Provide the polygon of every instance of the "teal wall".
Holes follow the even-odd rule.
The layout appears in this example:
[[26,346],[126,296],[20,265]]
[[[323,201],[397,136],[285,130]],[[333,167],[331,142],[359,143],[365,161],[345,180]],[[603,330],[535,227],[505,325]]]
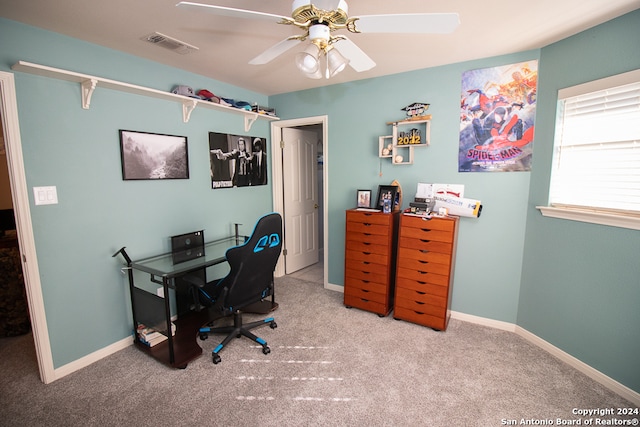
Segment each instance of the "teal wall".
[[527,231],[525,237],[524,261],[517,323],[522,327],[636,391],[640,392],[640,280],[640,231],[543,217],[535,206],[547,204],[554,131],[557,90],[563,88],[640,68],[640,10],[634,12],[542,49],[541,55],[534,169],[532,173],[530,194],[527,210]]
[[[57,368],[116,342],[131,334],[132,325],[126,277],[119,272],[123,261],[110,256],[124,245],[131,256],[137,258],[169,250],[168,236],[203,228],[208,240],[230,233],[234,222],[244,223],[246,232],[250,232],[256,219],[272,209],[271,186],[211,190],[210,185],[208,131],[245,134],[243,118],[238,114],[202,109],[193,110],[189,123],[183,123],[181,104],[100,88],[93,95],[90,110],[81,109],[80,84],[15,72],[21,136],[28,189],[34,186],[57,186],[58,205],[33,206],[33,195],[29,195],[38,262],[54,364]],[[196,89],[207,88],[216,94],[266,105],[268,97],[203,77],[0,18],[0,69],[7,72],[16,61],[22,60],[168,91],[177,83],[188,84]],[[188,136],[190,180],[122,181],[118,129],[135,130]],[[260,119],[247,134],[269,137],[269,122]]]
[[[344,259],[345,210],[354,207],[356,189],[371,189],[376,196],[378,186],[398,180],[402,187],[405,208],[413,199],[419,182],[465,184],[465,197],[482,200],[483,208],[480,218],[461,218],[460,223],[452,309],[460,312],[507,322],[515,323],[517,316],[530,172],[480,173],[458,173],[458,162],[461,74],[467,70],[504,65],[538,59],[539,51],[529,51],[516,54],[438,67],[270,97],[270,105],[275,107],[282,118],[328,114],[328,152],[325,156],[325,165],[328,169],[329,283],[343,285]],[[386,123],[404,118],[405,112],[400,110],[413,102],[427,102],[431,104],[428,112],[432,115],[431,146],[414,149],[414,165],[392,165],[389,159],[378,159],[378,136],[391,135],[391,127]],[[418,50],[413,54],[429,54]]]
[[[396,178],[401,183],[405,195],[404,208],[414,195],[417,182],[440,182],[464,184],[466,197],[480,199],[484,206],[480,219],[461,218],[452,306],[454,311],[517,324],[632,389],[640,393],[640,366],[636,360],[640,350],[640,262],[640,232],[631,230],[544,218],[534,206],[546,204],[551,164],[557,89],[640,67],[640,10],[538,51],[485,59],[270,97],[270,103],[283,118],[329,114],[328,152],[325,156],[329,177],[329,282],[342,285],[344,268],[344,210],[353,207],[355,191],[389,183]],[[460,85],[461,72],[472,69],[497,66],[539,58],[539,89],[532,173],[457,173]],[[431,102],[430,112],[433,116],[430,148],[416,149],[415,164],[410,166],[391,166],[388,160],[377,159],[378,136],[390,134],[390,127],[384,123],[402,118],[400,108],[414,101]],[[413,54],[428,54],[428,50],[418,50]]]

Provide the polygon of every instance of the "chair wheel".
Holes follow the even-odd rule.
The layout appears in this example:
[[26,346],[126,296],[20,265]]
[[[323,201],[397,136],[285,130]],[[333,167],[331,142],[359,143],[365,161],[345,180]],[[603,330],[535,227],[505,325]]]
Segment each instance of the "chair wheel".
[[270,353],[270,348],[268,346],[264,346],[262,350],[263,354],[267,355],[268,354]]
[[204,340],[203,341],[207,339],[208,338],[208,334],[206,333],[200,333],[199,336],[200,340]]
[[270,322],[270,328],[273,329],[277,328],[277,323],[275,321],[271,321],[273,322]]
[[221,357],[217,354],[213,354],[212,356],[212,360],[214,364],[217,364],[221,362]]

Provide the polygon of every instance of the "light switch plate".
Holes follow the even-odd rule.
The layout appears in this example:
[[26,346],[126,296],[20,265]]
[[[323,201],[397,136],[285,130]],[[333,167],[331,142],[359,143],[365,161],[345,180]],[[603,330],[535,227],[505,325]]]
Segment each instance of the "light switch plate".
[[44,187],[33,187],[35,205],[58,204],[57,190],[55,186],[48,186]]

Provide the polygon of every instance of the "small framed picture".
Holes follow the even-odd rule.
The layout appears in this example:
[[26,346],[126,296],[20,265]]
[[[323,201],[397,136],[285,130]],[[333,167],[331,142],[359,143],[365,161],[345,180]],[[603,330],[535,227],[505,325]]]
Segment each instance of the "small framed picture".
[[378,194],[376,203],[375,208],[380,210],[384,213],[390,213],[394,210],[396,202],[398,187],[391,185],[380,185],[378,188]]
[[187,137],[126,130],[120,130],[120,142],[123,180],[151,180],[174,179],[189,179],[188,157]]
[[368,208],[370,207],[371,199],[371,190],[357,190],[357,207],[360,208]]

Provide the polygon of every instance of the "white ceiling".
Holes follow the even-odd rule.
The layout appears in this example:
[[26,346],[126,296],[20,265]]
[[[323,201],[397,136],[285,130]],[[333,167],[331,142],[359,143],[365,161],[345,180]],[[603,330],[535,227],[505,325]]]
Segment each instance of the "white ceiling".
[[[636,9],[640,8],[640,0],[536,0],[525,2],[512,2],[493,0],[348,0],[349,16],[381,14],[458,12],[461,24],[455,32],[447,35],[379,34],[349,34],[350,38],[376,62],[378,66],[359,74],[349,67],[331,80],[312,80],[301,75],[294,63],[295,52],[303,48],[294,48],[266,65],[248,65],[248,61],[269,47],[289,36],[301,33],[295,27],[275,24],[269,22],[221,17],[174,6],[179,0],[0,0],[0,16],[183,69],[267,95],[282,93],[487,57],[539,48]],[[190,0],[198,2],[289,16],[291,12],[291,0]],[[139,39],[152,32],[159,32],[198,47],[198,51],[183,56]]]

